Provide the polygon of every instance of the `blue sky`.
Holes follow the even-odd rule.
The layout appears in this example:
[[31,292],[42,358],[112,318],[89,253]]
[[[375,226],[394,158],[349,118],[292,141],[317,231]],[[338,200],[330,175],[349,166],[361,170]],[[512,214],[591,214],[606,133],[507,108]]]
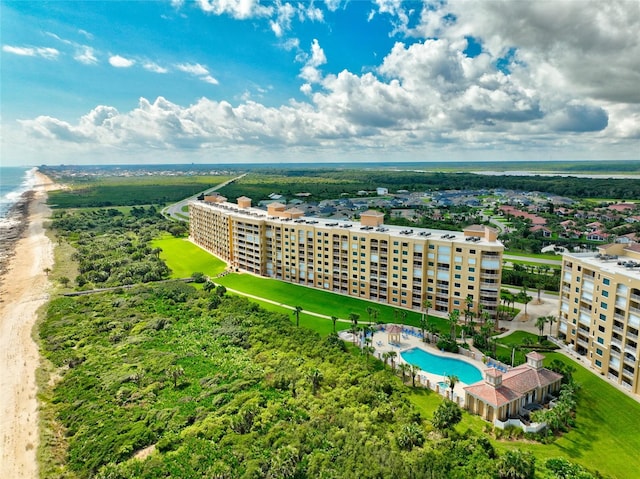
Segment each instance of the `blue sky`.
[[625,0],[606,2],[583,0],[524,2],[510,0],[411,2],[395,0],[262,2],[255,0],[29,2],[1,0],[0,7],[1,165],[133,163],[303,162],[560,159],[640,159],[640,2]]

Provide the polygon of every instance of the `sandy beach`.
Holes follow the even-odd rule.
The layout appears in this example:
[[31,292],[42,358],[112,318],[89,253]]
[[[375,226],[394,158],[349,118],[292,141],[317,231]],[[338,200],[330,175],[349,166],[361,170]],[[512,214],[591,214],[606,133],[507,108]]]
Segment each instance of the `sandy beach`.
[[44,269],[53,267],[53,245],[45,234],[43,224],[50,212],[46,204],[47,192],[57,187],[48,177],[38,173],[38,183],[29,205],[27,225],[15,247],[14,254],[9,261],[0,292],[0,389],[0,478],[38,478],[36,451],[38,444],[38,415],[37,390],[35,373],[39,363],[38,347],[32,337],[32,330],[37,318],[37,311],[48,299],[49,282]]

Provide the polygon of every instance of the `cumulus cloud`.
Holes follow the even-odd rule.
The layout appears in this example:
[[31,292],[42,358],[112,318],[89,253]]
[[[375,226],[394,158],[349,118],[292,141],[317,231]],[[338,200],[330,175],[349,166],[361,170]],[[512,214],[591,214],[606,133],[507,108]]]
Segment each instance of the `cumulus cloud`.
[[56,59],[59,55],[60,52],[57,49],[48,47],[26,47],[7,45],[3,45],[2,50],[7,53],[16,54],[14,55],[33,57],[39,57],[44,58],[50,60]]
[[308,83],[320,83],[322,80],[322,75],[318,67],[322,65],[326,64],[327,60],[324,51],[320,46],[318,40],[314,39],[311,46],[311,55],[302,56],[306,59],[304,66],[301,68],[300,77]]
[[225,14],[237,19],[245,19],[259,17],[268,17],[272,15],[274,11],[273,7],[261,5],[259,0],[197,0],[198,6],[205,12],[217,15]]
[[[203,12],[215,15],[227,15],[237,20],[260,19],[267,19],[270,27],[276,37],[281,37],[292,29],[292,20],[296,18],[301,22],[308,20],[316,22],[324,22],[324,11],[316,6],[313,1],[292,3],[279,0],[266,5],[257,0],[197,0],[196,4]],[[333,11],[338,7],[339,1],[331,0],[326,3],[327,7]],[[182,5],[182,2],[176,2],[178,7]]]
[[[438,2],[416,13],[407,11],[407,3],[393,0],[379,0],[375,12],[394,18],[393,27],[400,38],[376,66],[365,73],[345,71],[324,72],[328,57],[316,38],[304,52],[297,39],[280,40],[302,65],[298,76],[305,101],[292,100],[277,107],[259,103],[246,90],[237,104],[203,98],[189,106],[175,104],[160,96],[153,101],[141,98],[136,108],[123,112],[101,105],[73,123],[45,116],[20,122],[29,135],[75,145],[90,144],[118,148],[164,148],[180,151],[232,150],[294,152],[321,155],[324,151],[341,158],[364,151],[365,160],[380,152],[382,158],[410,159],[447,158],[495,158],[538,154],[541,150],[560,152],[563,158],[606,157],[609,151],[627,151],[640,140],[639,60],[636,6],[628,8],[627,15],[620,15],[620,2],[609,3],[598,10],[599,2],[579,2],[588,13],[582,12],[571,2],[562,2],[568,13],[550,3],[502,2]],[[292,22],[300,20],[300,7],[282,9],[283,3],[270,3],[268,12],[255,1],[200,1],[201,8],[240,19],[264,17],[277,24],[275,35],[284,35]],[[217,81],[204,64],[183,63],[171,67],[215,85]],[[474,43],[480,46],[472,55],[467,48]]]
[[135,61],[131,59],[128,59],[119,55],[114,55],[109,57],[109,62],[113,67],[120,68],[128,68],[134,65]]

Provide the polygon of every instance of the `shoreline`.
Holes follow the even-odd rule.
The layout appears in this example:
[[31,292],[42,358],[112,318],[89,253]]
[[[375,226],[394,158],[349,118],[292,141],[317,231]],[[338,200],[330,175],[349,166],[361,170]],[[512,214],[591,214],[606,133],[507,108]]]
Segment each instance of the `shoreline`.
[[19,222],[10,227],[11,232],[0,244],[8,253],[0,266],[0,361],[3,373],[0,377],[0,466],[0,477],[15,478],[38,478],[38,465],[36,455],[39,442],[39,426],[36,375],[36,371],[40,364],[39,348],[31,334],[38,317],[38,309],[48,301],[50,284],[45,269],[53,266],[53,245],[45,233],[44,222],[50,215],[50,209],[46,206],[47,192],[57,187],[49,177],[37,172],[38,182],[31,190],[23,195],[22,206],[16,207],[14,218]]

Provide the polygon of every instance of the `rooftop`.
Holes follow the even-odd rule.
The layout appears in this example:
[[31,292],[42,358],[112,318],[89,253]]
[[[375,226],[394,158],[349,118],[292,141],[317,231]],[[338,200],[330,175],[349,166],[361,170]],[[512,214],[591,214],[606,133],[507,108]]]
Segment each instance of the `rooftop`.
[[[213,203],[201,201],[193,201],[192,203],[216,210],[222,210],[230,212],[239,217],[266,220],[277,223],[302,224],[310,224],[317,228],[342,228],[346,231],[352,232],[383,232],[396,237],[441,239],[453,242],[469,243],[481,245],[503,246],[500,241],[488,241],[484,235],[485,228],[494,231],[494,229],[480,225],[473,225],[466,228],[467,234],[462,231],[456,231],[389,225],[382,225],[378,227],[364,226],[358,221],[341,220],[315,217],[303,217],[295,219],[270,216],[267,211],[256,207],[240,208],[237,204],[228,202]],[[470,236],[468,232],[476,232],[479,234]]]
[[566,259],[576,258],[584,264],[591,265],[601,271],[613,274],[626,276],[635,280],[640,280],[640,245],[635,243],[627,245],[617,243],[601,246],[598,253],[566,253],[562,256]]

